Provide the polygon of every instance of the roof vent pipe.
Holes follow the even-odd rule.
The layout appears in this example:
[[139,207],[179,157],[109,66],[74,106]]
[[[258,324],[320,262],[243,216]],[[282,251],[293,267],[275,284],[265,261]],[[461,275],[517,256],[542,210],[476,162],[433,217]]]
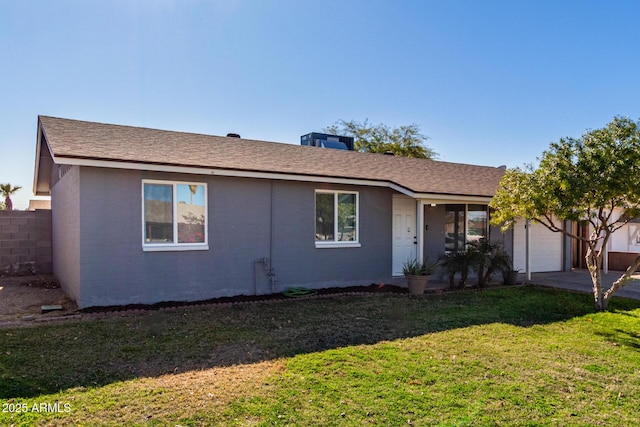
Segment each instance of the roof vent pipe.
[[229,133],[225,136],[233,138],[241,138],[241,136],[239,134],[235,133]]

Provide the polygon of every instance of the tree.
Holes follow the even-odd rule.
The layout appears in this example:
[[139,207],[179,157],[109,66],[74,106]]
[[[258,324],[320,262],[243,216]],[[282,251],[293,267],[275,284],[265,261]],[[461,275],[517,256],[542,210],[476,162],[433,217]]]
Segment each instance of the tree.
[[0,184],[0,192],[5,199],[5,210],[13,210],[13,204],[10,196],[22,188],[21,186],[17,186],[13,187],[10,183]]
[[392,153],[397,156],[433,159],[437,157],[437,153],[425,144],[428,137],[421,134],[418,125],[414,124],[400,126],[396,128],[391,128],[382,123],[375,125],[369,124],[368,119],[361,123],[353,120],[349,121],[341,120],[322,130],[328,133],[349,136],[353,136],[355,140],[355,151],[378,153]]
[[197,193],[198,187],[198,185],[189,185],[190,195],[190,204],[194,205],[193,204],[193,196]]
[[[543,153],[538,167],[529,166],[507,170],[490,205],[494,210],[491,222],[505,230],[512,226],[516,218],[530,219],[543,225],[552,231],[562,233],[575,239],[584,241],[587,247],[585,259],[592,281],[596,310],[606,310],[609,300],[617,290],[629,282],[631,276],[640,265],[640,254],[621,276],[605,291],[602,285],[602,269],[604,250],[612,233],[640,214],[640,122],[635,122],[627,118],[617,117],[604,128],[586,131],[581,138],[562,138]],[[590,234],[584,238],[561,226],[565,220],[584,222],[590,226]]]

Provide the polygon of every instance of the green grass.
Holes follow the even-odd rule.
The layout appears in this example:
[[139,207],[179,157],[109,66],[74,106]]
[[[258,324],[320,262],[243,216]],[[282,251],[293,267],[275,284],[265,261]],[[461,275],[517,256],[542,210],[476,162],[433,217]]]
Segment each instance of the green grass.
[[[231,306],[213,306],[73,323],[0,330],[0,401],[5,405],[27,405],[27,413],[0,412],[0,425],[392,425],[476,426],[481,425],[621,425],[640,425],[640,302],[622,299],[612,300],[610,313],[594,313],[590,296],[531,287],[453,293],[415,298],[387,295],[339,297]],[[63,412],[37,412],[41,404],[58,404]]]

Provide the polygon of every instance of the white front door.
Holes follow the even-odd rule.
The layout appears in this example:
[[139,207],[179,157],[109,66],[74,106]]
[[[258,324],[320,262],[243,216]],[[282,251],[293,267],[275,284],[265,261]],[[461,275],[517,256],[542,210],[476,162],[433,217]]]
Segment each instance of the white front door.
[[401,197],[394,197],[392,211],[393,220],[392,239],[393,243],[392,254],[392,276],[402,276],[402,269],[403,265],[407,260],[416,258],[417,254],[416,202],[414,199]]

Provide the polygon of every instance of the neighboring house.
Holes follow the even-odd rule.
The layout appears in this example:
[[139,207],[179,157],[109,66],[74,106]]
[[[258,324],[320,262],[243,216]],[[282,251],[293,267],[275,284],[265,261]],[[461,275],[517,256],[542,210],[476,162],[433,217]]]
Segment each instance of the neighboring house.
[[50,200],[38,199],[31,199],[30,201],[29,199],[29,204],[27,209],[28,211],[43,210],[50,210],[51,208],[51,204]]
[[86,122],[43,116],[39,118],[34,185],[35,195],[51,195],[53,243],[53,270],[68,295],[77,301],[80,307],[198,300],[244,294],[267,294],[295,286],[316,288],[390,282],[402,275],[402,264],[406,259],[426,256],[434,260],[446,250],[454,250],[491,232],[491,240],[499,240],[513,253],[513,235],[489,229],[487,207],[505,169],[296,145]]
[[[606,249],[606,264],[602,267],[607,270],[624,271],[629,267],[640,253],[640,218],[633,218],[623,225],[617,224],[621,227],[611,234]],[[585,263],[584,258],[588,249],[585,243],[576,243],[573,248],[574,256],[574,267],[585,268]],[[575,233],[586,237],[590,235],[592,228],[589,224],[577,224],[574,228]],[[620,208],[614,211],[614,217],[620,218],[623,212]]]
[[632,264],[634,260],[640,253],[640,219],[633,219],[612,234],[607,247],[608,268],[612,270],[624,271]]

